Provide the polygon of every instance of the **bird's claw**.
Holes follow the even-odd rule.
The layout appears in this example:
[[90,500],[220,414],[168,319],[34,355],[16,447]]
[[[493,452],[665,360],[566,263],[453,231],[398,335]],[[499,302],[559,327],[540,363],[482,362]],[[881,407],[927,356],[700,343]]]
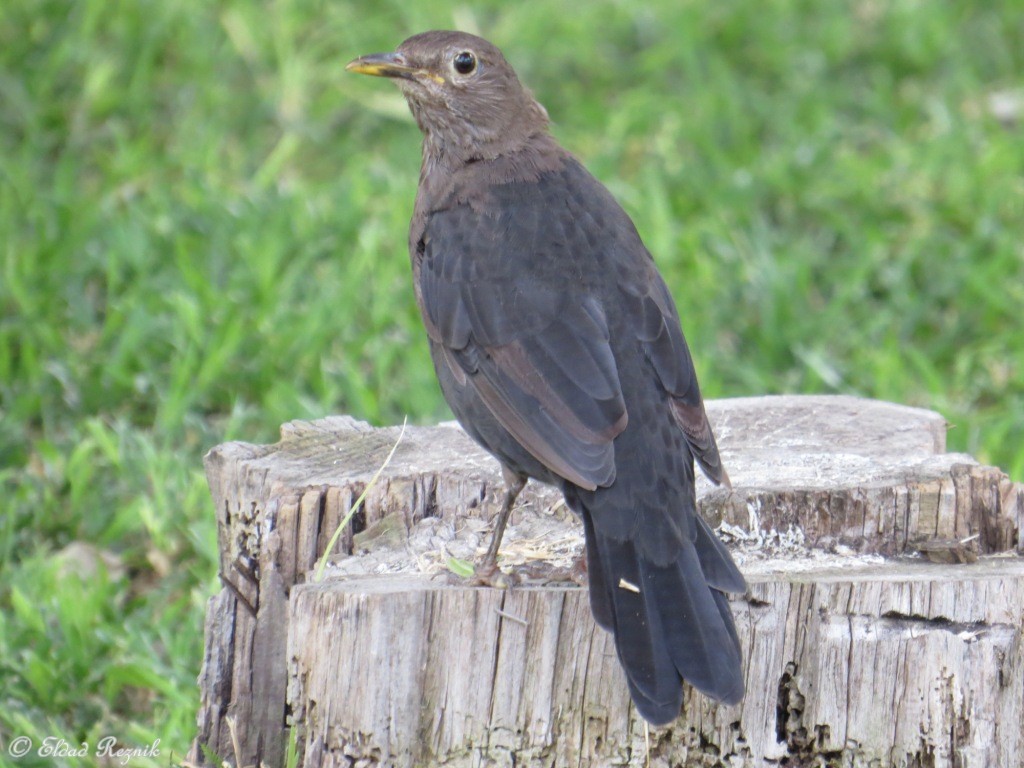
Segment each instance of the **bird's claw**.
[[518,584],[519,580],[518,576],[513,573],[506,573],[495,567],[492,572],[483,573],[479,571],[475,572],[471,580],[471,584],[475,586],[481,586],[502,589],[508,589]]
[[455,584],[506,589],[525,584],[553,584],[569,582],[585,588],[589,582],[585,556],[579,556],[569,568],[559,567],[547,562],[538,562],[514,567],[510,572],[502,571],[495,561],[490,561],[486,558],[476,566],[472,575],[468,577],[462,577],[455,574],[449,574],[449,582]]
[[505,573],[494,563],[484,563],[477,564],[471,576],[464,577],[453,574],[449,574],[449,582],[453,584],[488,587],[500,589],[508,589],[519,583],[519,576],[515,573]]
[[587,586],[589,581],[586,566],[585,558],[578,558],[570,568],[558,567],[546,562],[541,562],[517,567],[514,571],[518,581],[527,581],[538,582],[546,584],[570,582],[580,586]]

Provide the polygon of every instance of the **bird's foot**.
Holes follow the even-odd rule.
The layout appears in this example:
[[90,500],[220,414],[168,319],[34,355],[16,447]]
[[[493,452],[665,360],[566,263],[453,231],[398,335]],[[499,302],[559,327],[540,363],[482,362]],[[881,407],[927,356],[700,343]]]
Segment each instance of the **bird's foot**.
[[483,559],[476,567],[469,581],[470,585],[500,588],[510,588],[518,582],[518,578],[513,574],[508,574],[500,570],[497,565],[498,552],[507,522],[517,497],[527,482],[527,477],[502,466],[503,474],[506,484],[506,491],[502,506],[494,521],[494,529],[489,547]]
[[569,568],[559,567],[547,562],[539,562],[527,565],[519,566],[513,571],[519,582],[538,582],[543,584],[562,583],[570,582],[582,586],[588,586],[588,576],[585,556],[580,556]]
[[496,564],[490,567],[478,566],[475,571],[470,583],[475,586],[482,586],[503,589],[507,589],[512,587],[519,583],[519,577],[514,573],[506,573],[500,570]]
[[496,562],[489,562],[485,560],[476,566],[472,575],[465,577],[453,574],[449,574],[449,582],[453,584],[488,587],[502,589],[508,589],[519,583],[519,576],[514,573],[505,573],[498,567]]

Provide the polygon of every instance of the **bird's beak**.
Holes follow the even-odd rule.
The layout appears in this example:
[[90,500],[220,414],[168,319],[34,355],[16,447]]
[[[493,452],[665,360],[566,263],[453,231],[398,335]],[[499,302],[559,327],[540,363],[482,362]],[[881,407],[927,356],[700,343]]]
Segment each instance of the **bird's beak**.
[[427,70],[410,65],[403,54],[396,52],[391,53],[379,53],[362,56],[348,63],[345,68],[348,71],[367,75],[409,79],[414,79],[420,77],[427,77],[439,83],[444,83],[443,79]]

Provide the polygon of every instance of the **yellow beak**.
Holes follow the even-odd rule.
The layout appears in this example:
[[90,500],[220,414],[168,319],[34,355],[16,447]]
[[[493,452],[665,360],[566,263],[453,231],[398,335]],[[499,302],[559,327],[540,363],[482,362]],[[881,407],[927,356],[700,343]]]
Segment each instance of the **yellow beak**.
[[348,63],[345,68],[348,71],[367,75],[411,79],[426,77],[431,79],[440,84],[445,82],[443,78],[425,69],[411,66],[402,54],[396,53],[379,53],[362,56]]

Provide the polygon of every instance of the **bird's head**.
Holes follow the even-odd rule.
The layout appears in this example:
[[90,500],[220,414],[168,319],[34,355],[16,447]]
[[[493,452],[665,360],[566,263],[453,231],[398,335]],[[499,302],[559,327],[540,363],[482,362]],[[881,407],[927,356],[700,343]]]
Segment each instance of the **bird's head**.
[[365,55],[349,63],[345,69],[358,73],[392,78],[402,90],[426,140],[425,148],[464,162],[497,157],[524,145],[533,136],[546,133],[548,120],[546,111],[521,84],[514,71],[497,48],[482,38],[467,33],[448,31],[429,31],[405,40],[395,52]]

